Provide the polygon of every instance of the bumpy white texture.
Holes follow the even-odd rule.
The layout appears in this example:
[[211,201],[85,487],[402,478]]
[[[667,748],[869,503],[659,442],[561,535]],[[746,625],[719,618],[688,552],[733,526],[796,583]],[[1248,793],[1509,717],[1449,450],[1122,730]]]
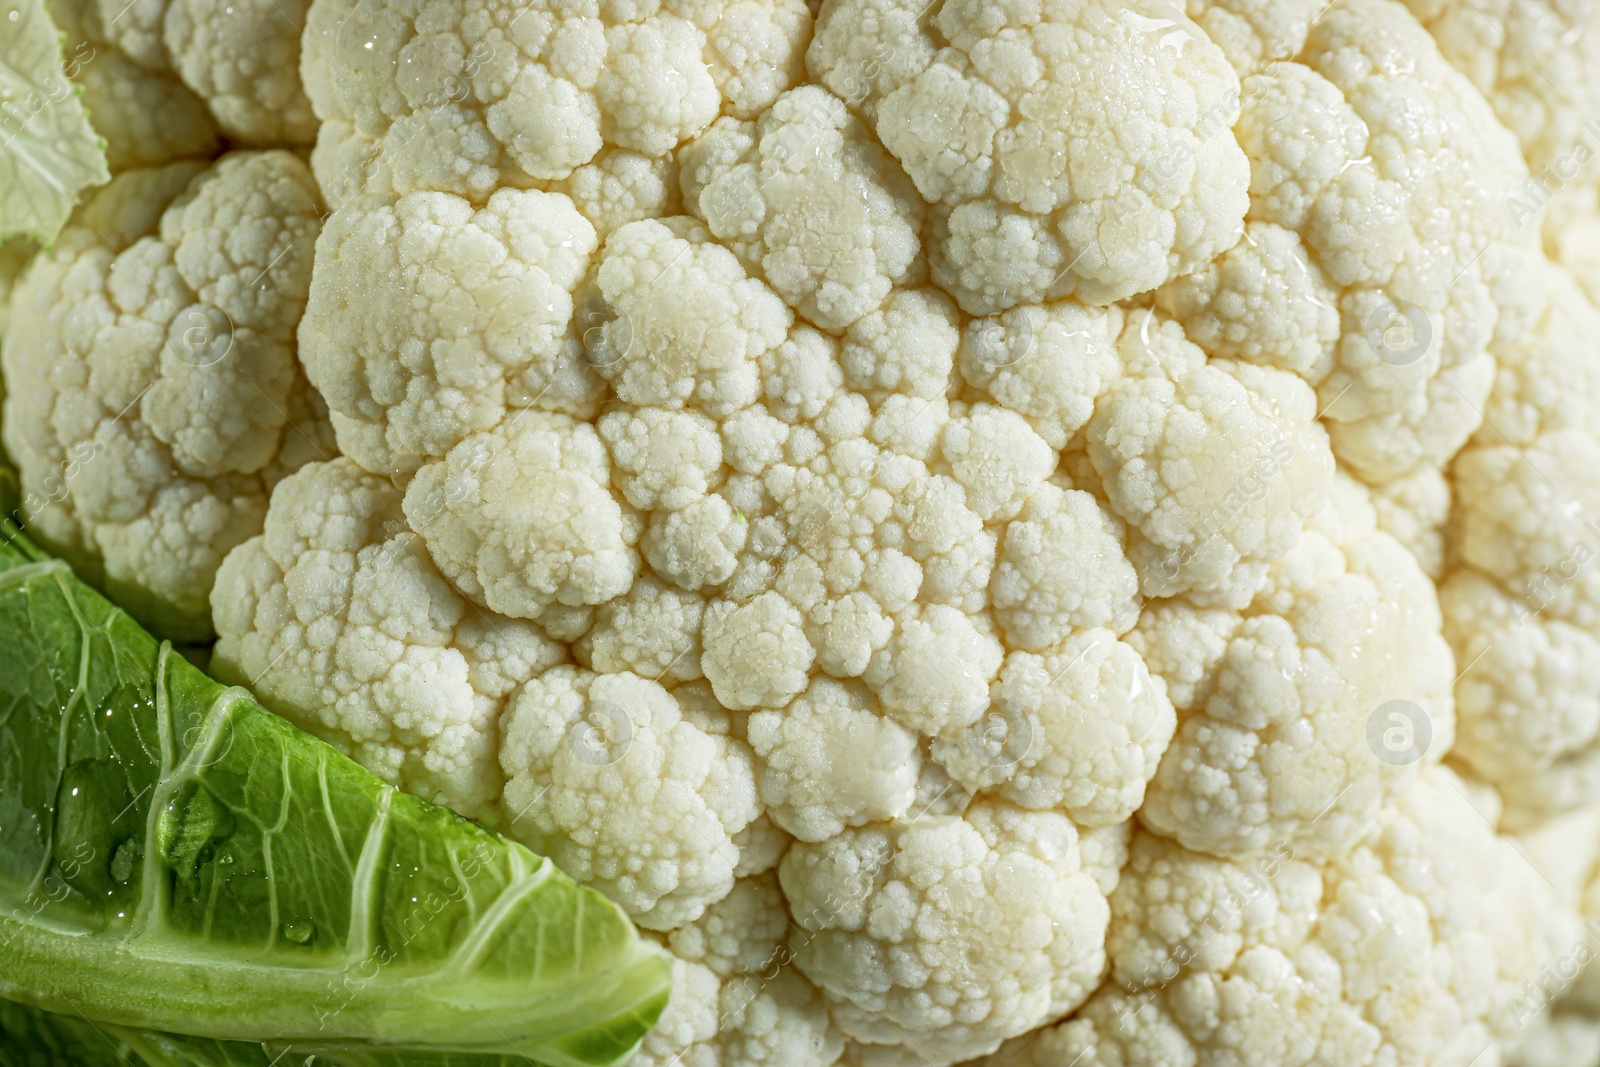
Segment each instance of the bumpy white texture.
[[[96,130],[106,141],[107,166],[115,173],[128,169],[157,166],[184,158],[205,159],[215,155],[218,145],[218,127],[205,105],[174,73],[159,50],[152,56],[140,49],[124,50],[125,37],[118,36],[115,27],[138,18],[117,19],[118,7],[107,9],[94,0],[74,0],[50,5],[50,15],[65,36],[63,47],[63,71],[82,91],[82,101]],[[159,24],[160,4],[154,9]]]
[[495,189],[569,178],[610,144],[652,158],[663,157],[710,125],[725,110],[743,118],[755,117],[796,80],[811,17],[802,0],[717,0],[689,3],[523,4],[492,0],[320,0],[308,12],[302,68],[309,96],[329,135],[374,142],[392,192],[445,191],[482,203]]
[[1138,654],[1105,629],[1089,629],[1070,637],[1045,654],[1012,651],[991,690],[991,699],[978,721],[962,737],[936,739],[932,751],[955,780],[971,790],[993,790],[1007,801],[1030,810],[1063,810],[1080,826],[1098,830],[1124,822],[1144,801],[1146,785],[1173,735],[1175,716],[1161,679],[1151,676]]
[[181,159],[212,159],[219,146],[218,130],[204,103],[169,72],[149,71],[113,48],[85,41],[75,47],[93,51],[74,70],[74,81],[83,88],[83,101],[95,129],[106,141],[108,165],[114,173],[133,168],[154,167]]
[[1102,305],[1136,295],[1195,269],[1234,242],[1247,205],[1248,163],[1230,132],[1239,103],[1237,78],[1222,52],[1185,15],[1162,3],[1111,4],[1090,0],[997,4],[966,0],[859,0],[825,7],[806,57],[811,74],[837,96],[869,114],[881,139],[934,208],[933,274],[972,315],[1069,296]]
[[1509,1007],[1546,960],[1565,950],[1579,932],[1576,922],[1541,924],[1537,908],[1554,904],[1547,886],[1505,839],[1498,839],[1451,772],[1434,768],[1354,848],[1328,864],[1308,862],[1287,846],[1250,864],[1208,858],[1151,835],[1136,835],[1127,872],[1113,897],[1114,916],[1108,942],[1113,978],[1074,1020],[1028,1035],[984,1062],[986,1067],[1040,1067],[1070,1063],[1112,1067],[1171,1063],[1210,1067],[1239,1063],[1440,1065],[1484,1062],[1517,1027]]
[[299,76],[301,37],[310,0],[169,0],[163,23],[163,39],[174,70],[207,105],[225,136],[245,144],[309,144],[316,138],[317,122]]
[[1327,11],[1328,5],[1320,0],[1186,0],[1185,11],[1222,50],[1241,77],[1297,55],[1303,46],[1312,23]]
[[634,1064],[644,1067],[715,1067],[732,1064],[773,1067],[828,1067],[838,1061],[843,1044],[816,989],[794,969],[788,941],[791,923],[776,877],[770,873],[737,882],[729,895],[711,907],[696,922],[674,930],[664,941],[676,956],[672,998],[662,1022],[649,1034]]
[[1518,137],[1531,171],[1537,176],[1554,178],[1557,187],[1579,178],[1600,144],[1586,127],[1600,108],[1600,14],[1587,5],[1554,0],[1469,2],[1462,0],[1405,0],[1407,6],[1438,42],[1441,53],[1481,91],[1505,127]]
[[822,329],[841,330],[877,306],[895,285],[905,282],[918,258],[923,206],[907,178],[839,99],[818,87],[802,87],[785,94],[754,123],[724,118],[684,151],[681,159],[685,199],[696,215],[748,265],[759,271],[790,306]]
[[[1401,545],[1375,528],[1375,517],[1359,485],[1342,479],[1339,490],[1296,548],[1270,565],[1251,604],[1237,615],[1169,602],[1161,613],[1148,613],[1130,639],[1158,674],[1170,669],[1181,722],[1140,814],[1145,825],[1192,848],[1225,856],[1259,855],[1283,843],[1305,857],[1339,856],[1370,824],[1384,806],[1411,786],[1420,763],[1437,761],[1451,743],[1453,718],[1450,688],[1454,672],[1432,584]],[[1420,716],[1418,753],[1387,762],[1372,744],[1370,722],[1377,716],[1387,725],[1389,711]]]
[[259,531],[272,484],[300,462],[331,450],[326,424],[295,363],[294,334],[310,283],[320,204],[309,171],[289,152],[232,153],[207,170],[194,163],[125,172],[104,189],[28,272],[12,294],[14,317],[4,345],[6,446],[20,470],[32,532],[97,578],[141,619],[172,636],[194,639],[208,636],[207,600],[215,570],[229,550]]
[[958,366],[965,382],[989,395],[996,403],[1025,417],[1035,432],[1055,450],[1065,449],[1093,414],[1095,403],[1123,374],[1117,342],[1125,320],[1121,308],[1090,309],[1069,301],[1041,306],[1018,307],[994,317],[970,321],[962,335]]
[[1187,595],[1201,602],[1243,606],[1260,586],[1266,564],[1296,545],[1303,523],[1327,498],[1334,465],[1310,388],[1294,375],[1268,367],[1222,359],[1209,360],[1177,327],[1146,312],[1131,317],[1120,340],[1125,365],[1131,372],[1102,399],[1088,428],[1088,453],[1113,509],[1129,523],[1132,534],[1128,552],[1147,596]]
[[422,192],[394,201],[349,203],[330,217],[318,244],[317,284],[300,329],[301,354],[308,376],[327,400],[342,449],[375,474],[415,470],[425,459],[441,457],[470,433],[496,428],[510,409],[530,407],[588,415],[597,387],[568,331],[573,312],[572,292],[584,275],[597,242],[592,227],[563,195],[503,189],[478,210],[460,196]]
[[617,398],[629,404],[674,409],[692,405],[722,417],[751,403],[757,395],[758,359],[783,341],[793,319],[788,309],[758,280],[748,277],[735,256],[714,242],[703,228],[684,219],[676,227],[652,220],[630,224],[609,237],[594,275],[595,312],[584,338],[591,364],[614,388]]
[[915,734],[876,713],[870,693],[858,683],[842,683],[827,678],[819,679],[783,711],[762,711],[752,715],[746,730],[758,759],[761,796],[775,821],[802,841],[821,841],[838,834],[845,828],[905,815],[914,801],[920,761]]
[[847,1035],[867,1044],[899,1045],[907,1031],[923,1035],[941,1063],[991,1051],[1007,1035],[1029,1029],[1077,1004],[1099,982],[1105,959],[1100,949],[1108,913],[1102,892],[1080,864],[1077,833],[1068,819],[1054,812],[1026,812],[1001,803],[979,802],[963,816],[929,816],[911,823],[850,830],[823,843],[792,845],[780,868],[780,878],[805,940],[795,953],[798,968],[832,996],[834,1020]]
[[[1537,229],[1518,229],[1507,206],[1527,177],[1517,146],[1471,83],[1441,57],[1432,39],[1397,5],[1381,0],[1352,0],[1334,5],[1316,19],[1294,61],[1272,62],[1245,79],[1237,137],[1251,160],[1250,248],[1236,248],[1198,278],[1164,294],[1164,305],[1200,338],[1235,334],[1272,302],[1279,312],[1253,345],[1267,346],[1238,356],[1287,366],[1313,383],[1339,459],[1372,484],[1395,480],[1420,467],[1440,467],[1482,423],[1482,405],[1494,377],[1493,352],[1525,331],[1532,303],[1522,275]],[[1278,264],[1277,291],[1264,288],[1263,269]]]
[[1600,409],[1600,370],[1591,353],[1600,311],[1566,270],[1550,266],[1538,276],[1548,303],[1525,341],[1507,350],[1486,408],[1487,423],[1454,464],[1457,520],[1452,526],[1455,567],[1440,587],[1445,632],[1463,669],[1455,689],[1460,721],[1459,757],[1504,795],[1508,825],[1524,828],[1600,799],[1600,705],[1595,704],[1595,627],[1600,624],[1600,582],[1595,562],[1600,555],[1600,449],[1594,416]]
[[300,81],[301,34],[310,0],[157,0],[130,5],[106,0],[68,0],[52,7],[72,41],[87,48],[68,47],[68,60],[79,54],[84,62],[68,74],[83,83],[93,122],[112,145],[113,167],[157,165],[179,157],[211,155],[219,131],[235,144],[260,147],[310,145],[319,127]]
[[[1583,1035],[1567,1024],[1587,992],[1516,1013],[1506,1004],[1580,914],[1593,865],[1567,821],[1595,808],[1594,580],[1573,552],[1600,503],[1594,263],[1595,198],[1575,182],[1523,224],[1508,205],[1528,175],[1505,117],[1520,98],[1512,45],[1550,39],[1532,6],[1482,5],[1511,35],[1471,31],[1501,66],[1488,81],[1449,40],[1450,0],[1417,0],[1435,35],[1390,0],[1186,0],[1184,5],[871,0],[489,5],[317,0],[304,67],[322,122],[311,164],[334,215],[321,247],[302,349],[354,461],[339,468],[386,500],[382,543],[441,591],[390,605],[329,599],[327,616],[398,634],[424,609],[448,651],[478,647],[456,610],[535,641],[429,719],[427,735],[372,675],[340,674],[290,642],[278,706],[413,788],[483,812],[617,899],[678,956],[673,1005],[640,1054],[648,1065],[944,1067],[1041,1028],[999,1055],[1035,1065],[1317,1063],[1298,1027],[1332,1064],[1485,1064]],[[1147,990],[1134,980],[1201,924],[1223,906],[1176,975]],[[300,566],[253,565],[259,603],[292,601]],[[1514,112],[1572,129],[1565,89]],[[274,523],[317,526],[305,494],[279,493]],[[218,606],[226,648],[266,638]],[[1503,831],[1563,889],[1541,896]],[[1259,882],[1278,896],[1228,911],[1229,889]]]
[[537,618],[553,605],[580,607],[601,604],[628,591],[639,568],[633,544],[638,534],[609,490],[609,459],[594,427],[555,413],[531,413],[510,419],[498,429],[466,438],[443,459],[424,466],[406,488],[405,513],[412,528],[423,538],[437,566],[469,596],[497,612],[521,618]]
[[731,890],[739,853],[731,838],[759,814],[749,752],[740,741],[688,722],[672,694],[653,681],[628,673],[598,676],[561,666],[525,684],[507,706],[499,761],[508,779],[504,802],[513,832],[584,882],[604,889],[643,925],[666,930],[695,919]]
[[432,565],[419,537],[407,528],[399,491],[342,457],[327,463],[313,463],[280,483],[263,532],[229,555],[217,578],[212,604],[220,635],[212,665],[221,675],[248,685],[270,706],[339,747],[395,785],[478,817],[494,809],[503,788],[498,756],[498,720],[506,700],[525,679],[562,661],[563,650],[526,622],[488,615],[465,600]]

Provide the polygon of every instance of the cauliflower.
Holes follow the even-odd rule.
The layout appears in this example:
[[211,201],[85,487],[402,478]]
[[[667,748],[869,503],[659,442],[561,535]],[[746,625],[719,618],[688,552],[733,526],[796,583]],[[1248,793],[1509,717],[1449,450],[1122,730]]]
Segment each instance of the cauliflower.
[[432,565],[417,536],[406,528],[401,497],[392,485],[343,458],[311,464],[284,480],[274,499],[303,503],[269,513],[264,530],[231,553],[216,578],[218,640],[213,668],[229,678],[250,682],[262,699],[398,785],[475,816],[499,799],[504,785],[498,762],[498,724],[504,704],[523,678],[563,662],[563,649],[528,623],[489,616],[471,606]]
[[[1600,708],[1594,702],[1595,685],[1588,675],[1600,612],[1600,587],[1592,562],[1600,550],[1600,485],[1593,464],[1600,456],[1593,417],[1600,399],[1600,381],[1583,340],[1600,326],[1600,313],[1571,275],[1549,266],[1541,276],[1548,302],[1528,337],[1506,355],[1489,398],[1485,426],[1454,462],[1458,516],[1451,531],[1455,566],[1440,586],[1444,631],[1462,668],[1455,687],[1461,738],[1455,755],[1503,794],[1508,824],[1526,829],[1556,814],[1600,801]],[[1573,372],[1555,370],[1569,359]]]
[[118,7],[85,0],[69,0],[51,5],[51,12],[64,36],[63,72],[81,89],[81,98],[96,132],[104,139],[106,162],[112,172],[160,165],[186,158],[205,159],[216,155],[220,141],[216,121],[204,103],[173,71],[160,41],[160,6],[152,20],[144,7],[127,22],[145,24],[137,45],[132,34],[118,34]]
[[722,119],[684,150],[682,161],[685,197],[697,216],[751,268],[760,271],[777,293],[801,314],[823,329],[843,329],[877,307],[896,285],[908,281],[918,256],[923,207],[907,179],[837,97],[810,85],[785,93],[754,123]]
[[780,881],[807,939],[796,955],[796,966],[832,996],[834,1021],[847,1036],[869,1044],[903,1044],[906,1031],[921,1036],[943,1061],[956,1061],[992,1047],[1000,1035],[1025,1031],[1079,1003],[1099,981],[1104,966],[1103,941],[1108,912],[1103,893],[1082,865],[1073,823],[1057,812],[1027,812],[998,801],[979,801],[963,815],[931,816],[915,823],[849,830],[822,843],[793,845],[780,867]]
[[1586,173],[1600,83],[1593,12],[1564,0],[998,0],[435,0],[315,0],[268,19],[260,5],[154,0],[125,14],[82,0],[64,7],[68,54],[117,174],[52,246],[11,248],[5,444],[20,465],[30,528],[150,621],[183,638],[217,633],[213,669],[403,788],[506,832],[608,895],[672,957],[673,1001],[635,1061],[647,1067],[900,1067],[1555,1064],[1600,1043],[1600,970],[1546,979],[1600,924],[1600,273],[1600,192]]
[[671,929],[696,918],[731,891],[740,853],[732,838],[759,814],[750,750],[723,723],[687,721],[676,697],[657,682],[627,672],[596,676],[562,666],[522,686],[504,710],[500,763],[508,779],[504,799],[513,832],[584,882],[603,888],[645,927]]
[[1017,1040],[983,1063],[988,1067],[1034,1067],[1070,1063],[1131,1067],[1135,1064],[1333,1063],[1468,1064],[1494,1051],[1518,1024],[1507,1009],[1541,965],[1577,937],[1576,920],[1541,924],[1533,905],[1553,896],[1506,839],[1498,839],[1450,771],[1433,768],[1346,853],[1332,862],[1311,862],[1286,845],[1251,863],[1220,861],[1149,834],[1135,836],[1126,872],[1113,895],[1114,915],[1107,942],[1112,978],[1075,1019]]
[[[1389,2],[1263,5],[1241,2],[1196,4],[1199,24],[1216,30],[1243,78],[1236,137],[1251,160],[1250,205],[1244,239],[1203,269],[1165,285],[1155,302],[1209,352],[1291,370],[1313,386],[1338,458],[1376,488],[1440,469],[1484,421],[1483,404],[1494,378],[1494,360],[1524,337],[1539,304],[1526,279],[1537,258],[1537,233],[1518,213],[1529,171],[1491,107],[1447,58],[1415,21]],[[1487,16],[1468,5],[1419,0],[1412,8],[1454,8],[1456,26],[1472,20],[1479,39]],[[1498,41],[1511,30],[1488,26]]]
[[308,377],[327,400],[341,450],[374,471],[415,470],[425,458],[440,458],[474,432],[495,429],[509,408],[544,399],[547,409],[584,415],[594,388],[567,341],[573,306],[571,289],[581,279],[596,244],[593,228],[561,194],[507,189],[478,209],[462,198],[443,193],[416,193],[391,203],[348,205],[332,213],[318,241],[318,279],[299,331],[301,355]]
[[1237,78],[1221,51],[1188,18],[1157,3],[1122,5],[1083,0],[1054,4],[853,0],[826,6],[806,56],[809,71],[836,96],[870,116],[882,142],[933,208],[933,272],[971,315],[1071,296],[1089,304],[1107,304],[1137,295],[1194,270],[1233,243],[1247,206],[1248,162],[1229,132],[1238,104]]
[[77,563],[144,621],[177,638],[198,639],[211,632],[208,603],[215,572],[229,551],[260,531],[272,485],[307,460],[327,456],[332,448],[321,401],[308,387],[295,360],[295,330],[306,300],[322,206],[306,165],[285,151],[231,153],[209,168],[194,162],[125,171],[99,192],[49,250],[35,259],[12,293],[13,323],[4,340],[5,445],[19,467],[30,528],[45,544]]
[[220,134],[236,144],[259,147],[309,145],[316,139],[318,121],[301,86],[299,63],[308,0],[158,0],[129,5],[111,0],[64,0],[51,9],[62,22],[77,61],[67,69],[84,87],[85,101],[97,130],[107,138],[112,170],[213,154]]
[[1437,40],[1441,53],[1479,89],[1506,128],[1518,138],[1531,173],[1555,178],[1557,187],[1573,179],[1578,168],[1591,156],[1584,127],[1600,101],[1600,21],[1592,8],[1551,0],[1513,3],[1493,0],[1480,6],[1456,0],[1405,0],[1408,8]]
[[831,1024],[825,1005],[815,989],[792,965],[791,924],[776,877],[770,873],[737,882],[731,892],[694,923],[676,929],[664,939],[675,956],[673,994],[666,1014],[632,1063],[640,1067],[710,1067],[733,1063],[796,1067],[831,1067],[840,1057],[843,1041]]
[[[1315,858],[1339,855],[1415,778],[1419,761],[1436,761],[1450,744],[1452,659],[1440,632],[1440,610],[1432,586],[1409,553],[1379,530],[1358,486],[1345,482],[1336,501],[1298,546],[1271,564],[1254,601],[1241,613],[1205,613],[1176,600],[1161,614],[1147,614],[1129,640],[1151,660],[1153,671],[1177,671],[1173,687],[1183,720],[1154,780],[1140,817],[1148,826],[1195,849],[1229,857],[1261,854],[1280,844]],[[1371,745],[1371,721],[1399,713],[1420,733],[1394,757]]]
[[307,92],[323,123],[317,150],[323,160],[348,158],[350,140],[371,143],[391,188],[400,194],[430,189],[480,200],[496,189],[571,178],[609,145],[652,159],[663,157],[710,125],[725,108],[742,117],[755,117],[795,80],[811,18],[802,0],[716,0],[686,4],[536,5],[460,0],[428,6],[409,0],[360,0],[354,3],[313,3],[307,18],[303,69]]

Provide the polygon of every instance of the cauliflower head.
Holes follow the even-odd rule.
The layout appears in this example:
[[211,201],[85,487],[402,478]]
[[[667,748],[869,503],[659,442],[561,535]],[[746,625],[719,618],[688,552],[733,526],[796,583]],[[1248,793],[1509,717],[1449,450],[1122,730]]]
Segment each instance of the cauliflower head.
[[215,572],[228,552],[260,530],[272,485],[308,460],[327,455],[333,444],[322,404],[299,370],[294,336],[310,284],[322,203],[309,169],[288,151],[232,152],[213,165],[185,163],[124,171],[94,196],[52,246],[34,259],[12,292],[13,321],[0,352],[7,388],[4,413],[5,443],[22,476],[25,518],[32,533],[85,570],[144,621],[174,638],[203,639],[212,630],[208,602]]
[[[1597,913],[1600,828],[1600,255],[1600,193],[1565,170],[1599,77],[1581,4],[1437,0],[821,0],[316,0],[278,13],[173,0],[116,13],[79,0],[68,23],[90,111],[108,132],[114,179],[14,281],[4,348],[6,442],[36,502],[29,525],[147,619],[182,637],[217,635],[213,668],[394,783],[514,836],[612,898],[675,957],[673,1002],[635,1061],[647,1067],[1421,1065],[1550,1063],[1600,1042],[1592,974],[1544,997],[1539,983]],[[139,137],[158,103],[174,120]]]

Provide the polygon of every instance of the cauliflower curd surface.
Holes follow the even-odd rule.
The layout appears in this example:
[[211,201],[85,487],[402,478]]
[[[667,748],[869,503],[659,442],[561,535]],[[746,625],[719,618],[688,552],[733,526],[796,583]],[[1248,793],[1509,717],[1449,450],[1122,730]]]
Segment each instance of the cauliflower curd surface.
[[74,0],[62,20],[95,57],[76,73],[116,173],[51,248],[5,269],[5,445],[21,470],[34,530],[149,622],[182,639],[216,638],[213,668],[395,784],[511,834],[616,901],[676,958],[671,1006],[635,1061],[641,1067],[1492,1067],[1572,1067],[1600,1052],[1600,978],[1547,977],[1600,916],[1600,261],[1600,171],[1565,169],[1600,108],[1600,21],[1565,0],[319,0],[304,5],[151,0],[123,19],[108,4]]

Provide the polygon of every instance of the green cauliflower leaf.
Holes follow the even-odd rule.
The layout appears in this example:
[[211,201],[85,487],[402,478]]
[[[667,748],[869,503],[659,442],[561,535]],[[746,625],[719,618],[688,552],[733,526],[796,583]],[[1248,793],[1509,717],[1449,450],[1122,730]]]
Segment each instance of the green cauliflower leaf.
[[82,189],[109,181],[104,143],[91,126],[77,87],[63,70],[62,35],[46,11],[43,0],[0,0],[0,243],[19,234],[48,245],[64,225]]
[[[329,1064],[482,1067],[507,1055],[563,1067],[625,1063],[666,1004],[671,960],[604,897],[576,885],[549,861],[448,811],[390,787],[330,747],[261,708],[246,690],[218,685],[9,527],[14,536],[0,546],[0,997],[92,1020],[97,1028],[133,1045],[168,1040],[137,1032],[151,1030],[306,1049],[350,1049]],[[442,1055],[395,1058],[395,1048]]]

